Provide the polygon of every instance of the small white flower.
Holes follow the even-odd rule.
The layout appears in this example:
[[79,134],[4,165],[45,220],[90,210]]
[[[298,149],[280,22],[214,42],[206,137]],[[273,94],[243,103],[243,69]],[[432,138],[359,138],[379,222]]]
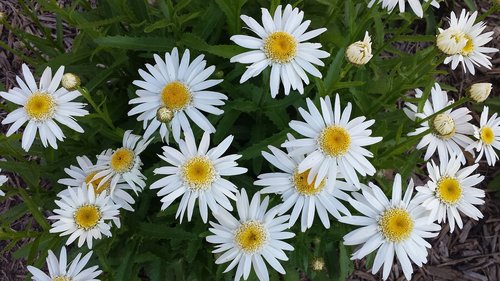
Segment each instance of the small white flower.
[[[343,191],[354,191],[358,189],[354,186],[343,182],[337,181],[334,188],[327,184],[328,178],[326,178],[315,188],[313,183],[308,183],[307,180],[310,169],[300,174],[298,170],[299,163],[304,159],[304,155],[299,155],[291,157],[284,152],[272,146],[268,146],[272,153],[262,152],[263,157],[274,166],[283,172],[261,174],[253,184],[266,187],[259,191],[264,194],[273,193],[280,194],[283,202],[280,206],[279,214],[283,214],[293,207],[289,223],[290,228],[294,225],[301,213],[301,231],[303,232],[312,226],[316,212],[323,225],[328,229],[330,226],[330,219],[328,213],[339,219],[341,216],[339,211],[346,215],[350,215],[349,210],[337,199],[347,200],[351,197]],[[289,140],[293,140],[293,136],[289,135]]]
[[[0,187],[5,183],[8,181],[8,180],[7,176],[3,175],[0,175]],[[1,189],[0,192],[0,196],[5,196],[5,194]],[[1,168],[0,171],[1,173]]]
[[285,275],[285,271],[278,260],[288,261],[288,258],[283,250],[290,251],[295,250],[292,246],[282,240],[294,237],[294,233],[283,231],[289,227],[287,223],[289,215],[276,217],[278,210],[274,208],[267,211],[269,200],[267,195],[261,203],[260,198],[260,193],[256,193],[249,204],[248,198],[245,189],[241,189],[241,193],[237,194],[237,208],[239,219],[236,218],[224,209],[220,209],[214,215],[219,223],[209,222],[213,228],[208,229],[214,234],[206,237],[209,243],[217,244],[213,253],[223,253],[215,262],[217,265],[231,261],[229,265],[224,272],[227,272],[237,266],[236,272],[234,280],[247,279],[253,266],[253,268],[259,280],[265,281],[269,281],[269,274],[264,259],[274,270]]
[[58,88],[64,72],[64,66],[60,67],[52,78],[52,72],[50,67],[46,68],[41,77],[38,87],[34,78],[27,65],[23,64],[22,67],[24,82],[19,76],[15,76],[20,88],[16,87],[6,92],[0,92],[1,97],[18,105],[22,106],[7,115],[1,124],[12,124],[6,134],[6,136],[10,136],[15,132],[27,121],[29,122],[23,132],[22,143],[22,147],[25,151],[29,150],[38,131],[42,143],[45,148],[49,145],[55,149],[58,149],[57,140],[64,141],[64,134],[56,121],[80,133],[84,132],[83,128],[75,122],[74,116],[85,116],[89,112],[83,109],[86,104],[71,101],[82,95],[77,91],[68,91],[63,88]]
[[102,272],[97,265],[84,269],[91,257],[93,252],[91,251],[81,258],[82,254],[78,253],[74,260],[68,265],[67,262],[67,254],[66,249],[63,245],[59,256],[59,260],[51,250],[48,251],[48,256],[46,261],[49,272],[49,275],[39,269],[29,265],[27,268],[33,276],[32,275],[32,280],[39,281],[98,281],[100,280],[95,278],[100,275]]
[[473,205],[482,205],[484,202],[485,193],[483,190],[472,187],[483,181],[484,177],[477,174],[471,175],[478,166],[477,164],[460,169],[461,165],[459,159],[455,157],[451,157],[449,161],[442,163],[438,166],[432,161],[426,164],[430,179],[425,186],[421,186],[417,187],[418,194],[414,200],[431,212],[428,216],[428,221],[431,222],[445,223],[447,220],[450,227],[450,232],[454,232],[455,224],[461,229],[463,224],[459,211],[472,219],[477,220],[483,217],[482,213]]
[[218,92],[207,90],[223,81],[208,79],[215,70],[215,66],[206,67],[205,55],[200,55],[190,62],[190,53],[187,48],[179,62],[178,48],[174,48],[171,53],[165,53],[165,60],[156,54],[154,55],[155,65],[146,64],[147,72],[140,68],[139,73],[144,80],[136,80],[132,83],[141,88],[136,91],[137,98],[130,100],[129,104],[138,104],[128,112],[129,116],[139,114],[137,120],[142,121],[145,132],[143,138],[147,138],[159,129],[162,140],[169,142],[169,131],[171,131],[175,141],[179,141],[182,132],[191,130],[189,118],[198,126],[205,131],[211,133],[215,132],[215,128],[200,111],[220,116],[224,112],[217,107],[225,104],[223,100],[227,100],[227,96]]
[[258,75],[267,67],[271,65],[270,84],[271,95],[273,99],[278,94],[281,80],[287,96],[290,91],[290,87],[303,95],[304,90],[302,82],[309,85],[309,79],[306,72],[321,79],[322,75],[314,65],[324,66],[324,63],[319,59],[328,57],[330,53],[320,50],[322,44],[305,42],[315,37],[326,31],[326,27],[305,32],[311,23],[310,19],[302,22],[305,13],[297,8],[293,9],[291,5],[287,5],[283,11],[281,4],[276,8],[273,18],[267,9],[262,8],[262,26],[254,19],[245,15],[239,16],[245,23],[258,37],[254,37],[243,35],[235,35],[231,37],[232,41],[241,46],[253,50],[232,57],[230,62],[237,62],[250,65],[240,79],[240,84]]
[[112,203],[109,196],[103,193],[96,197],[93,187],[82,186],[84,187],[72,188],[68,187],[68,192],[69,196],[62,195],[59,200],[54,201],[60,208],[53,211],[56,215],[50,216],[49,219],[58,220],[51,225],[50,233],[60,233],[60,237],[70,235],[66,243],[67,246],[78,238],[78,247],[82,247],[86,240],[88,248],[92,248],[92,243],[93,239],[101,239],[103,234],[109,237],[112,235],[110,231],[110,225],[106,222],[110,220],[114,221],[118,220],[119,210],[119,206]]
[[431,244],[422,239],[436,237],[441,226],[428,221],[429,212],[418,204],[412,197],[414,185],[411,179],[403,198],[402,197],[401,175],[396,174],[392,189],[392,199],[389,200],[379,187],[371,183],[367,186],[362,185],[361,189],[362,193],[353,192],[354,199],[348,200],[351,204],[361,215],[340,218],[340,221],[349,224],[361,227],[344,236],[344,245],[360,245],[352,255],[352,259],[361,259],[377,249],[373,264],[372,271],[373,275],[383,266],[383,280],[387,279],[393,265],[395,255],[401,266],[406,279],[410,281],[413,270],[411,261],[420,267],[427,262],[427,248],[431,248]]
[[[405,103],[406,108],[403,110],[409,118],[415,122],[416,118],[424,119],[431,116],[435,116],[421,123],[419,128],[407,135],[414,136],[429,131],[421,140],[417,145],[416,149],[421,149],[428,146],[423,160],[427,161],[437,150],[441,163],[448,162],[449,155],[458,155],[463,164],[465,161],[465,157],[460,147],[465,148],[469,146],[473,141],[467,136],[473,134],[473,127],[469,122],[473,117],[469,115],[469,111],[466,107],[450,109],[436,115],[435,114],[454,102],[449,100],[446,92],[442,90],[439,84],[436,82],[431,91],[430,99],[426,100],[423,108],[423,112],[418,112],[417,104]],[[422,98],[423,91],[416,89],[416,98]]]
[[471,99],[478,103],[482,102],[486,100],[490,94],[492,89],[492,84],[490,83],[474,83],[470,88],[468,92],[469,95]]
[[[491,69],[492,65],[490,61],[491,57],[484,54],[498,52],[498,49],[486,47],[483,46],[492,40],[493,31],[488,32],[481,34],[486,27],[485,23],[481,22],[474,24],[478,13],[476,11],[470,15],[464,8],[460,14],[460,18],[456,18],[455,12],[451,11],[450,26],[447,30],[439,29],[440,33],[447,33],[456,43],[454,47],[449,49],[448,51],[441,45],[440,49],[445,53],[449,55],[444,61],[445,65],[451,62],[451,68],[455,69],[461,61],[465,73],[468,71],[473,75],[475,74],[475,66]],[[455,51],[458,49],[460,50],[454,53],[451,51]],[[448,37],[448,35],[444,35],[444,37]]]
[[473,126],[474,128],[474,136],[476,139],[476,141],[469,145],[465,150],[471,151],[474,149],[479,152],[476,162],[477,162],[485,155],[488,165],[494,166],[496,162],[499,158],[494,149],[500,150],[500,118],[496,112],[488,119],[489,108],[485,105],[481,114],[480,123],[480,127]]
[[363,176],[375,174],[375,168],[365,157],[373,157],[373,154],[363,147],[381,142],[382,137],[371,137],[371,132],[368,128],[374,124],[374,120],[365,121],[366,117],[362,116],[350,120],[352,107],[351,102],[341,111],[339,94],[335,99],[335,105],[333,109],[329,96],[320,99],[322,114],[309,98],[306,100],[309,112],[299,107],[299,112],[306,122],[293,120],[289,124],[291,128],[307,138],[286,141],[282,146],[294,149],[288,155],[293,156],[307,154],[306,158],[299,163],[298,172],[303,173],[310,169],[306,182],[311,183],[315,178],[315,189],[319,186],[323,179],[328,176],[328,184],[335,185],[338,171],[345,178],[348,183],[359,187],[360,184],[357,173]]
[[372,45],[370,34],[366,31],[363,41],[358,41],[351,44],[347,49],[345,54],[348,61],[352,63],[352,64],[361,65],[368,63],[373,56],[372,52],[371,43]]
[[81,83],[80,78],[76,75],[72,73],[65,73],[62,78],[61,83],[63,87],[69,91],[71,91],[75,90],[79,87]]
[[154,174],[168,175],[150,185],[150,189],[159,189],[158,196],[162,197],[162,210],[168,208],[177,198],[182,197],[176,216],[182,222],[186,209],[188,221],[191,221],[196,199],[198,202],[201,216],[205,224],[208,219],[207,204],[212,212],[217,212],[220,206],[231,211],[233,207],[228,199],[236,200],[237,189],[235,185],[223,177],[244,174],[248,169],[237,166],[236,160],[242,155],[233,154],[222,156],[230,146],[234,136],[229,136],[216,147],[209,149],[210,141],[210,135],[205,132],[197,149],[192,132],[185,132],[185,141],[180,139],[179,144],[180,151],[168,146],[163,147],[164,154],[158,156],[171,165],[158,168],[154,170]]
[[[400,14],[401,13],[405,12],[405,8],[406,2],[408,2],[411,8],[416,15],[421,18],[423,17],[422,0],[371,0],[367,6],[371,8],[374,3],[377,2],[377,3],[382,2],[382,8],[386,9],[391,13],[397,5],[399,7]],[[437,8],[438,8],[440,7],[439,3],[435,0],[425,0],[425,2],[427,2],[431,1],[431,5]]]
[[141,171],[142,162],[139,155],[144,151],[152,139],[147,140],[131,133],[133,131],[129,130],[124,133],[123,140],[123,145],[121,148],[114,150],[109,149],[97,156],[98,159],[96,164],[91,169],[91,171],[98,171],[90,181],[95,182],[99,181],[98,188],[100,188],[110,180],[110,185],[111,193],[113,193],[118,183],[124,181],[133,189],[136,194],[143,189],[147,185],[144,181],[145,178]]

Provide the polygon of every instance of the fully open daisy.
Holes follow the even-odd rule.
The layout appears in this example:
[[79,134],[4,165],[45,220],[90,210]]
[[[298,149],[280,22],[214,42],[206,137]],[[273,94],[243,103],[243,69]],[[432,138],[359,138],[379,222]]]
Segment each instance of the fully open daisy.
[[475,220],[483,217],[482,213],[473,205],[480,205],[484,204],[485,191],[472,187],[483,181],[484,177],[478,174],[470,175],[477,169],[478,164],[461,169],[460,159],[452,156],[448,162],[443,162],[438,166],[434,162],[426,164],[430,179],[425,186],[421,186],[417,187],[418,195],[416,199],[424,207],[430,211],[429,218],[430,222],[436,221],[440,223],[448,221],[450,228],[450,232],[454,232],[455,224],[461,229],[463,227],[463,223],[459,213],[460,212]]
[[[447,45],[451,45],[459,47],[459,49],[454,48],[450,49],[457,52],[448,52],[441,47],[439,48],[449,55],[444,61],[445,65],[451,62],[451,68],[455,69],[461,61],[465,73],[467,71],[474,75],[476,66],[491,69],[492,64],[490,61],[491,57],[484,54],[499,52],[496,48],[485,47],[483,46],[492,40],[493,31],[482,33],[486,27],[485,23],[481,22],[474,24],[478,13],[476,11],[471,15],[464,8],[461,12],[459,19],[452,10],[451,14],[450,25],[447,30],[439,29],[440,33],[444,33],[449,40]],[[440,45],[438,41],[438,48]]]
[[[103,178],[93,179],[98,172],[91,169],[95,166],[87,156],[78,156],[76,158],[78,166],[71,165],[70,168],[65,168],[64,171],[71,177],[58,180],[58,183],[66,186],[78,188],[84,185],[91,185],[94,189],[94,191],[97,196],[103,193],[110,196],[113,202],[123,208],[129,211],[133,211],[134,210],[131,205],[135,203],[134,199],[126,190],[133,189],[122,179],[117,183],[113,191],[110,188],[111,179],[108,179],[104,184],[100,184]],[[59,196],[64,195],[69,196],[68,190],[66,189],[57,194]],[[100,157],[104,156],[107,152],[103,152]]]
[[[262,154],[266,160],[283,172],[260,174],[259,179],[253,184],[266,187],[259,191],[264,194],[269,193],[275,193],[281,195],[283,203],[278,214],[282,214],[293,208],[289,223],[290,227],[294,225],[301,213],[301,231],[303,232],[312,226],[316,211],[321,221],[326,228],[330,228],[330,220],[328,213],[339,219],[341,215],[339,211],[346,215],[350,215],[348,209],[337,199],[347,200],[351,197],[343,191],[354,191],[358,188],[338,180],[334,188],[327,184],[328,178],[323,179],[319,186],[315,188],[313,183],[308,183],[307,180],[310,169],[300,174],[298,170],[299,163],[304,159],[304,155],[299,155],[291,157],[284,152],[272,146],[267,146],[272,153],[262,152]],[[292,140],[293,138],[290,134],[288,139]]]
[[[5,183],[8,181],[8,180],[7,176],[3,175],[0,175],[0,187]],[[5,196],[5,194],[1,189],[0,192],[0,196]],[[0,171],[1,173],[1,168]]]
[[[368,7],[372,7],[372,6],[376,1],[377,3],[382,2],[382,8],[386,9],[391,13],[397,5],[399,8],[400,13],[406,12],[405,11],[405,6],[407,1],[413,11],[417,16],[421,18],[423,17],[422,0],[371,0],[368,5]],[[431,5],[437,8],[441,7],[440,6],[439,3],[435,0],[425,0],[425,2],[427,2],[431,1]]]
[[484,106],[480,119],[480,126],[478,127],[474,126],[474,136],[477,140],[467,147],[467,150],[470,151],[474,149],[479,152],[476,162],[477,162],[485,155],[488,165],[494,166],[496,162],[499,158],[494,149],[500,150],[500,117],[497,117],[499,113],[495,112],[488,120],[489,108],[486,106]]
[[162,139],[168,142],[170,129],[177,143],[183,131],[190,130],[190,123],[187,116],[198,126],[207,132],[215,133],[215,128],[200,111],[218,115],[224,112],[217,107],[224,104],[228,96],[207,89],[218,84],[223,80],[207,80],[215,70],[215,66],[206,67],[206,62],[202,54],[190,62],[190,52],[186,49],[180,61],[177,48],[174,48],[171,53],[165,53],[165,61],[159,55],[154,54],[155,65],[146,64],[147,72],[140,68],[139,73],[144,80],[136,80],[132,83],[142,89],[136,91],[137,98],[132,99],[129,103],[136,106],[128,112],[128,116],[139,114],[137,120],[142,121],[145,129],[144,137],[147,138],[159,129]]
[[263,281],[269,280],[269,275],[264,259],[274,270],[285,275],[285,271],[278,260],[288,260],[284,250],[291,251],[295,249],[292,246],[282,240],[294,237],[294,233],[284,231],[288,226],[289,215],[275,217],[279,209],[273,208],[267,211],[269,200],[267,195],[261,203],[260,198],[260,193],[257,192],[253,197],[250,204],[245,189],[241,189],[241,193],[238,194],[236,203],[239,219],[236,218],[224,209],[220,209],[214,215],[218,223],[210,222],[212,228],[208,229],[214,234],[206,237],[209,243],[217,244],[213,253],[224,253],[216,260],[216,264],[231,262],[224,272],[227,272],[237,266],[235,280],[240,280],[241,277],[247,279],[253,266],[253,268],[258,278]]
[[281,80],[285,91],[285,95],[289,94],[290,88],[298,90],[302,95],[304,91],[302,81],[306,84],[310,84],[306,72],[316,77],[322,78],[321,74],[314,65],[324,66],[324,63],[319,59],[328,57],[330,53],[320,50],[322,44],[305,42],[315,37],[326,31],[324,27],[306,32],[311,22],[310,20],[302,22],[305,13],[297,8],[293,9],[291,5],[287,5],[283,12],[281,4],[276,9],[272,18],[267,9],[262,8],[262,26],[254,19],[245,15],[240,15],[245,24],[259,37],[254,37],[243,35],[235,35],[231,37],[232,41],[241,46],[253,50],[232,57],[230,62],[237,62],[250,65],[240,79],[240,84],[258,75],[267,67],[271,65],[270,84],[271,94],[273,98],[278,94]]
[[371,130],[367,129],[374,124],[375,120],[368,120],[363,116],[350,120],[352,106],[349,102],[342,112],[338,93],[335,99],[335,105],[333,109],[329,96],[320,99],[322,114],[310,99],[306,99],[309,112],[299,107],[299,112],[306,122],[294,120],[290,122],[290,127],[307,138],[286,141],[282,146],[293,148],[288,155],[293,156],[307,154],[306,158],[299,163],[298,174],[308,171],[307,183],[314,182],[314,187],[318,188],[323,181],[328,175],[328,183],[334,187],[338,171],[344,177],[349,184],[360,185],[357,173],[363,176],[375,174],[375,168],[366,158],[374,155],[364,147],[381,141],[382,137],[371,137]]
[[387,279],[392,267],[395,254],[401,266],[406,279],[410,281],[413,270],[411,260],[420,267],[427,262],[427,248],[431,248],[430,244],[423,239],[437,236],[441,226],[428,221],[429,212],[418,204],[412,198],[414,185],[411,179],[403,198],[402,197],[401,175],[396,174],[392,189],[392,199],[389,200],[379,187],[371,183],[367,186],[361,185],[362,193],[353,192],[354,199],[349,200],[351,204],[361,215],[340,218],[340,221],[349,224],[362,226],[344,236],[344,245],[362,245],[352,254],[352,259],[361,259],[377,249],[371,273],[375,274],[383,266],[383,280]]
[[65,245],[70,244],[78,238],[78,247],[81,247],[86,241],[89,248],[92,248],[92,243],[93,239],[101,239],[103,234],[109,237],[112,235],[110,231],[110,226],[107,222],[110,220],[117,221],[119,213],[119,206],[114,204],[104,192],[96,196],[92,187],[83,186],[78,188],[72,188],[68,187],[68,192],[69,196],[62,195],[59,200],[54,201],[60,208],[53,211],[56,215],[50,216],[49,219],[58,220],[51,225],[50,233],[60,233],[60,237],[70,235]]
[[179,207],[176,214],[176,218],[180,217],[181,223],[187,209],[187,217],[190,222],[197,199],[202,219],[206,223],[208,219],[207,204],[212,212],[216,212],[220,206],[231,211],[232,206],[228,198],[236,200],[235,194],[237,190],[236,186],[223,177],[238,175],[245,173],[247,169],[238,166],[235,160],[239,159],[241,155],[233,154],[222,156],[230,146],[234,136],[229,136],[216,147],[209,149],[210,141],[210,135],[205,131],[197,149],[193,133],[188,131],[185,135],[185,141],[180,139],[179,144],[180,151],[168,146],[163,147],[164,154],[158,156],[171,165],[155,169],[154,174],[167,175],[151,185],[150,189],[159,189],[158,196],[162,197],[161,202],[163,202],[161,209],[165,209],[173,203],[177,198],[182,196]]
[[98,281],[100,280],[95,278],[100,275],[102,272],[97,265],[84,269],[92,255],[92,250],[81,259],[82,254],[78,253],[74,260],[68,265],[67,262],[67,252],[65,247],[63,245],[58,259],[50,249],[48,252],[48,256],[46,260],[49,273],[48,275],[39,269],[29,265],[27,268],[32,275],[32,280],[39,281]]
[[141,171],[142,162],[139,155],[144,151],[152,139],[148,140],[137,135],[132,134],[130,130],[129,130],[124,133],[123,140],[123,145],[121,148],[114,150],[109,150],[109,149],[97,156],[98,159],[96,164],[90,169],[92,172],[96,172],[90,182],[99,182],[97,188],[99,189],[108,183],[112,194],[118,183],[124,181],[133,189],[136,194],[144,188],[146,184],[144,181],[145,178]]
[[88,114],[88,111],[82,109],[86,104],[71,101],[82,95],[77,91],[72,91],[68,92],[65,88],[58,88],[64,72],[64,66],[59,67],[53,78],[51,68],[47,66],[42,75],[38,87],[34,78],[27,65],[23,64],[22,68],[24,80],[17,76],[16,79],[19,86],[9,90],[8,92],[0,92],[0,97],[21,106],[7,115],[1,124],[12,124],[6,134],[6,136],[10,136],[19,129],[22,125],[28,121],[28,123],[23,133],[22,142],[22,148],[27,152],[33,143],[37,132],[44,147],[50,146],[57,150],[57,140],[62,141],[65,136],[56,121],[80,133],[84,132],[83,128],[75,122],[74,116],[84,116]]
[[[421,140],[417,145],[417,149],[421,149],[428,146],[424,158],[426,161],[437,151],[441,163],[448,162],[449,155],[458,155],[464,164],[465,158],[461,148],[467,148],[473,141],[467,136],[473,134],[473,127],[469,122],[472,118],[469,114],[470,111],[465,107],[453,109],[449,109],[436,115],[437,113],[454,102],[449,100],[446,92],[441,90],[440,84],[436,83],[431,90],[431,94],[430,99],[426,100],[422,112],[418,112],[418,106],[410,103],[405,104],[407,108],[404,110],[407,116],[414,121],[418,118],[423,119],[430,117],[431,118],[421,123],[419,128],[407,135],[414,136],[429,131]],[[422,91],[416,88],[416,98],[422,98]]]

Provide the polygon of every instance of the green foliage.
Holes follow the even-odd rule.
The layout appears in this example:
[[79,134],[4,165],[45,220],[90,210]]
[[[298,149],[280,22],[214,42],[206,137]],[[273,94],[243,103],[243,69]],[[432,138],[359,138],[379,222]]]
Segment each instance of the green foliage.
[[[400,16],[396,13],[390,14],[376,6],[367,9],[365,0],[342,1],[338,0],[287,1],[305,11],[305,18],[312,21],[311,28],[325,27],[329,30],[317,39],[331,55],[320,70],[324,79],[312,79],[303,96],[294,91],[286,98],[281,92],[275,101],[269,94],[269,70],[241,85],[239,81],[245,67],[229,63],[229,58],[244,51],[229,40],[232,35],[250,32],[242,29],[241,13],[260,19],[260,7],[275,9],[281,1],[243,0],[187,1],[157,0],[153,6],[145,0],[119,0],[99,1],[97,8],[92,9],[86,1],[75,1],[70,7],[62,8],[53,0],[38,3],[46,11],[57,15],[57,29],[54,37],[40,22],[23,0],[23,9],[45,33],[41,38],[9,26],[34,54],[29,57],[0,44],[35,67],[38,77],[46,66],[57,67],[64,64],[68,72],[79,74],[87,91],[83,94],[92,114],[77,121],[86,129],[83,135],[64,129],[67,138],[58,150],[43,148],[37,140],[28,155],[20,147],[20,133],[10,137],[0,136],[0,155],[8,160],[0,163],[2,170],[16,173],[26,184],[25,188],[4,187],[8,196],[19,195],[24,201],[2,214],[0,225],[0,239],[10,241],[3,252],[10,250],[15,243],[25,238],[34,238],[33,242],[25,245],[14,253],[15,258],[27,258],[29,264],[42,267],[49,248],[57,251],[66,240],[48,232],[50,222],[46,218],[55,205],[56,194],[64,188],[56,182],[65,176],[63,168],[75,163],[75,156],[87,155],[91,158],[105,149],[119,146],[124,129],[135,129],[135,133],[141,133],[142,125],[126,113],[130,110],[128,102],[137,88],[131,82],[139,78],[138,69],[153,61],[153,54],[168,52],[175,46],[181,49],[189,48],[195,55],[205,54],[209,65],[216,65],[216,79],[224,78],[219,90],[229,96],[223,115],[209,117],[217,130],[211,143],[218,143],[231,133],[236,138],[230,151],[243,155],[239,163],[250,170],[246,175],[236,177],[231,181],[253,193],[258,190],[251,184],[258,174],[272,170],[260,154],[269,145],[279,146],[291,131],[288,126],[289,120],[300,119],[296,109],[305,106],[306,95],[318,103],[319,97],[340,93],[343,104],[353,102],[353,116],[365,115],[369,119],[376,119],[372,135],[382,136],[384,141],[369,148],[375,154],[371,161],[377,170],[398,171],[407,179],[423,163],[421,152],[413,149],[419,138],[406,136],[416,127],[397,106],[408,90],[424,88],[427,95],[437,76],[443,72],[437,68],[444,61],[433,44],[437,27],[433,15],[421,20],[409,13]],[[196,211],[192,222],[179,223],[174,217],[178,202],[162,212],[156,193],[147,189],[136,198],[135,212],[122,212],[122,228],[113,228],[113,237],[97,241],[93,263],[99,264],[104,273],[101,280],[211,280],[232,280],[231,274],[221,274],[225,267],[216,265],[211,245],[205,241],[208,225],[203,224]],[[283,263],[288,273],[283,280],[300,280],[301,272],[313,280],[344,280],[353,270],[349,248],[342,244],[342,237],[351,229],[332,220],[332,227],[325,230],[316,217],[316,225],[302,234],[299,225],[292,227],[297,236],[290,241],[296,249],[289,254],[291,260]],[[372,35],[374,56],[368,65],[359,67],[348,64],[344,57],[345,50],[350,43],[361,40],[366,30]],[[158,179],[151,171],[160,164],[160,145],[157,141],[142,154],[148,185]],[[62,46],[62,21],[79,30],[71,50],[67,53]],[[37,225],[28,225],[24,231],[13,231],[10,226],[26,213],[32,214]],[[318,256],[325,260],[326,268],[319,272],[311,270],[311,261]],[[383,172],[362,181],[374,181],[390,188],[383,179]],[[500,111],[500,100],[496,98],[488,101],[492,111]],[[415,47],[410,53],[397,47],[402,43],[412,43]],[[14,110],[14,105],[1,106],[1,110]],[[491,184],[497,189],[499,180],[498,176]],[[74,257],[79,250],[74,247],[70,256]],[[277,273],[272,273],[271,280],[278,280]],[[280,203],[276,195],[272,204]],[[195,132],[198,138],[201,134],[198,128]]]

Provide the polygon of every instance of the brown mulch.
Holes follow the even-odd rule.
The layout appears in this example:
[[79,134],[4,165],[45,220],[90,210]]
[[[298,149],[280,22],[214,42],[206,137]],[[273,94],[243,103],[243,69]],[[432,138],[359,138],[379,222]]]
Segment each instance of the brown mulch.
[[[464,228],[451,234],[446,225],[438,237],[429,242],[434,246],[429,252],[428,264],[421,268],[415,267],[413,280],[472,280],[477,281],[500,280],[500,205],[499,200],[492,191],[487,191],[487,203],[480,208],[485,217],[478,222],[472,220],[464,219]],[[451,85],[455,85],[462,94],[465,88],[472,83],[481,82],[489,82],[500,86],[500,57],[498,53],[492,60],[493,70],[479,70],[475,76],[465,75],[460,67],[441,80]],[[0,280],[21,280],[27,276],[26,260],[13,258],[12,254],[23,245],[31,240],[21,240],[7,252],[0,255]],[[0,11],[6,13],[10,24],[37,36],[43,36],[42,32],[34,25],[31,19],[23,14],[17,0],[0,0]],[[15,75],[19,74],[23,60],[4,49],[0,49],[0,81],[8,89],[15,85]],[[33,54],[15,35],[7,30],[0,23],[0,39],[11,47],[29,56]],[[348,280],[380,280],[379,275],[372,275],[370,268],[366,268],[364,260],[354,261],[355,269]],[[492,46],[500,49],[500,26],[496,23],[500,22],[500,15],[492,14],[485,19],[489,26],[495,33]],[[55,32],[55,19],[54,15],[42,12],[34,1],[32,9],[36,11],[42,24]],[[31,216],[25,215],[10,226],[14,230],[24,230],[27,226],[36,224]],[[0,214],[22,202],[20,198],[11,197],[1,200],[0,205]],[[62,23],[65,27],[64,32],[64,46],[70,49],[72,40],[77,31]],[[481,166],[481,173],[486,175],[489,180],[500,173],[499,164],[495,167],[487,167]],[[403,273],[395,265],[388,280],[404,280]],[[9,186],[22,187],[23,183],[13,175],[9,174],[10,179]],[[489,7],[491,0],[474,1],[481,7]],[[0,241],[0,251],[8,245],[8,241]],[[72,1],[68,0],[56,1],[62,5]],[[0,133],[5,134],[7,127],[0,127]],[[492,95],[500,95],[497,86]],[[0,119],[5,118],[6,113],[0,111]],[[444,69],[450,69],[447,65]]]

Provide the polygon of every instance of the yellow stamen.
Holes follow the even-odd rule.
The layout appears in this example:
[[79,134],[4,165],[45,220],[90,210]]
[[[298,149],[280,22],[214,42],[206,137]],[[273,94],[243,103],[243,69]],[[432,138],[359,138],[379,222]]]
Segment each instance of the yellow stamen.
[[413,220],[407,211],[401,208],[394,208],[384,211],[378,222],[379,228],[386,239],[392,242],[400,242],[405,240],[409,238],[412,232],[414,224]]
[[324,153],[332,157],[339,157],[347,153],[349,149],[351,142],[350,134],[345,128],[335,125],[331,125],[323,130],[320,135],[318,140],[320,147]]
[[465,37],[467,41],[465,46],[463,48],[461,52],[461,54],[466,56],[470,54],[474,49],[474,43],[471,37],[466,34],[466,35],[463,36]]
[[111,157],[111,168],[115,171],[119,173],[124,173],[128,171],[130,171],[134,164],[135,153],[131,150],[123,147],[115,151]]
[[191,94],[188,89],[182,82],[175,81],[166,85],[163,89],[161,93],[161,99],[164,106],[172,111],[178,111],[183,109],[191,102],[192,98]]
[[267,57],[274,62],[279,63],[287,63],[291,61],[296,55],[297,51],[297,42],[294,37],[290,34],[286,32],[279,31],[271,34],[265,39],[264,44],[264,51]]
[[110,184],[110,180],[108,180],[101,185],[101,187],[98,187],[101,182],[103,178],[103,177],[93,180],[91,179],[99,172],[97,171],[93,172],[91,172],[86,176],[85,181],[86,184],[90,184],[93,186],[95,194],[98,195],[109,188]]
[[101,218],[101,213],[99,209],[96,205],[88,204],[89,205],[84,205],[80,207],[76,210],[74,214],[74,218],[75,222],[79,228],[83,228],[84,230],[88,230],[94,228],[98,223]]
[[67,276],[59,276],[55,277],[51,280],[54,281],[72,281],[72,278],[71,278]]
[[38,92],[31,94],[28,98],[24,108],[29,118],[36,121],[43,121],[50,118],[54,115],[56,107],[55,99],[51,94],[44,92]]
[[214,166],[212,162],[208,157],[204,156],[195,156],[189,160],[183,165],[182,170],[182,175],[185,181],[189,186],[191,188],[197,190],[204,190],[208,189],[216,178],[216,171]]
[[321,192],[325,185],[325,180],[322,180],[318,187],[316,188],[315,189],[314,184],[316,180],[316,175],[313,180],[309,185],[307,181],[307,180],[310,170],[307,170],[302,173],[298,173],[298,171],[295,171],[293,180],[296,188],[299,193],[303,195],[310,195],[308,196],[319,194],[317,193]]
[[235,242],[244,252],[249,253],[254,253],[260,250],[267,240],[267,236],[268,236],[264,227],[260,222],[254,221],[249,221],[244,223],[236,230],[235,237]]
[[481,129],[480,133],[480,137],[481,139],[484,143],[489,145],[492,144],[495,139],[495,136],[493,130],[489,127],[485,126]]
[[446,204],[453,205],[457,203],[460,199],[462,194],[462,189],[458,180],[452,177],[442,177],[437,184],[436,195],[442,202]]

